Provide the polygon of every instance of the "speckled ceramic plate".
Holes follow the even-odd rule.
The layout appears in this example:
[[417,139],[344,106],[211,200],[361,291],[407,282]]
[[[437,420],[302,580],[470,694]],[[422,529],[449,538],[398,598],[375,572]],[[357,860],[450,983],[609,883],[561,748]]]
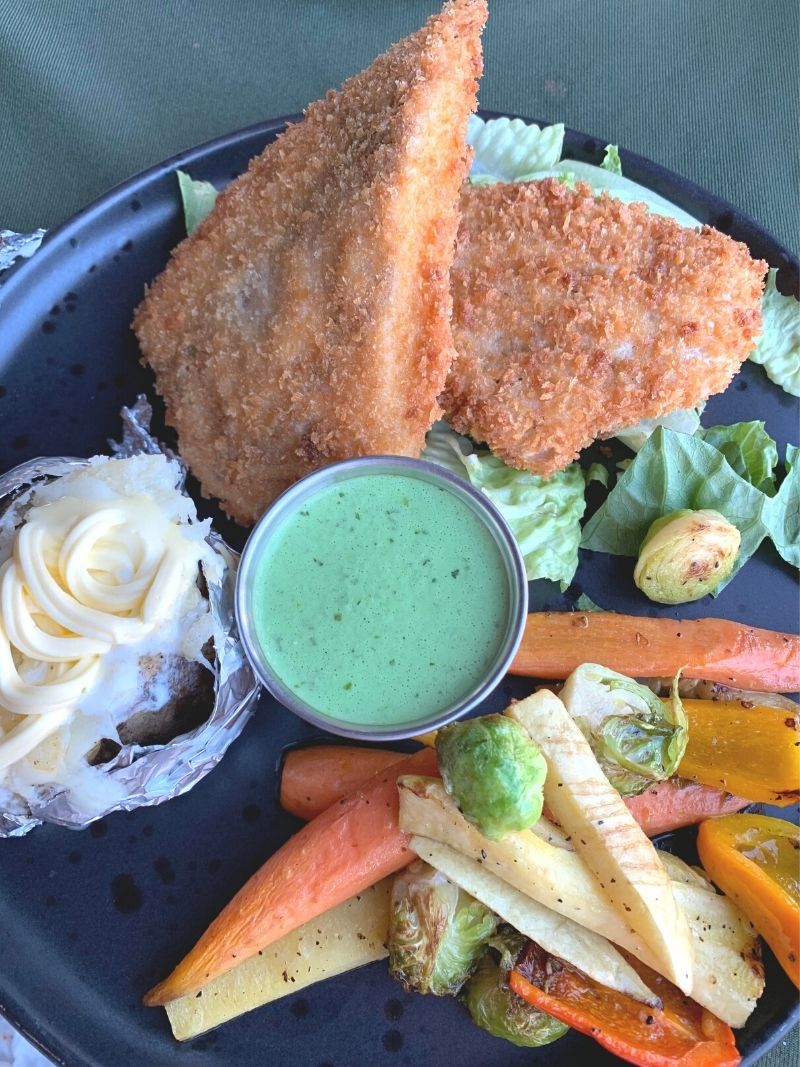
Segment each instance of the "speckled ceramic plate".
[[[332,1067],[422,1066],[447,1063],[468,1067],[591,1065],[616,1062],[592,1042],[574,1034],[540,1051],[518,1049],[475,1028],[456,1000],[407,995],[379,963],[288,997],[182,1046],[173,1041],[163,1011],[143,1009],[140,995],[172,967],[241,884],[300,824],[277,806],[278,769],[285,747],[318,738],[318,733],[265,696],[247,730],[216,769],[189,794],[160,807],[112,816],[80,834],[44,826],[23,839],[0,842],[0,1011],[60,1063],[75,1067],[190,1065],[194,1067]],[[0,470],[40,454],[88,455],[103,451],[119,430],[119,409],[142,390],[154,397],[152,377],[139,363],[136,341],[129,329],[132,309],[185,232],[174,172],[178,166],[219,186],[235,176],[285,125],[279,120],[239,132],[183,154],[126,182],[47,237],[40,251],[0,279]],[[684,616],[713,614],[789,631],[797,626],[797,578],[766,545],[718,599],[683,609]],[[783,270],[783,282],[797,285],[797,263],[774,240],[727,204],[638,156],[621,152],[625,173],[750,246],[753,252]],[[797,403],[768,383],[761,368],[747,364],[727,393],[708,403],[708,424],[763,417],[780,450],[797,432]],[[584,554],[574,586],[561,598],[544,582],[531,588],[531,608],[567,608],[581,590],[606,607],[640,614],[648,610],[630,582],[630,560]],[[794,991],[770,957],[766,992],[738,1042],[750,1064],[789,1027],[796,1000]],[[603,145],[571,130],[566,137],[566,156],[599,163]],[[530,692],[530,680],[507,680],[482,710],[501,710],[510,696]],[[235,546],[245,535],[200,501]],[[693,833],[674,835],[675,850],[691,859]]]

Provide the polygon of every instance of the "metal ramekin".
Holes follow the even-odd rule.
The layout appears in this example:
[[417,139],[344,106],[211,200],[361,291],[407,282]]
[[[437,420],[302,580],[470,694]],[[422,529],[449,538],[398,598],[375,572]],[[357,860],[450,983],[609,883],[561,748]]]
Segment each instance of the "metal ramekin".
[[[528,610],[528,588],[524,563],[517,543],[506,521],[491,501],[462,478],[437,464],[398,456],[372,456],[335,463],[315,471],[291,487],[275,500],[254,527],[245,546],[239,566],[235,597],[235,610],[243,647],[259,680],[279,702],[305,720],[333,734],[360,740],[393,740],[406,738],[441,727],[471,711],[494,690],[506,672],[521,641]],[[264,546],[283,521],[323,489],[360,476],[377,474],[402,475],[432,483],[454,494],[469,505],[492,535],[500,551],[507,575],[509,608],[506,631],[494,661],[483,681],[455,704],[444,708],[430,716],[387,727],[350,723],[332,718],[306,702],[284,684],[272,668],[256,638],[251,601],[254,575]]]

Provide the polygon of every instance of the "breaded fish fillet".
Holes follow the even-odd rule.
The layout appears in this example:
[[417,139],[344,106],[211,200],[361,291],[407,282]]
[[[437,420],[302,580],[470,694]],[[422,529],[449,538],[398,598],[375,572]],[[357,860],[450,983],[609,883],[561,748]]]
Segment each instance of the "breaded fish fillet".
[[753,260],[745,246],[708,227],[694,232],[639,205],[627,205],[605,196],[598,197],[582,182],[573,190],[554,178],[526,183],[464,186],[461,202],[462,217],[452,277],[456,355],[442,399],[445,415],[455,429],[484,442],[510,465],[546,476],[564,467],[595,439],[678,408],[688,408],[724,389],[754,346],[761,325],[760,299],[766,263]]
[[179,438],[179,449],[207,495],[218,497],[227,513],[243,524],[252,523],[276,495],[304,474],[327,462],[358,455],[388,453],[419,455],[426,431],[440,411],[437,401],[453,356],[449,278],[458,224],[459,190],[467,172],[466,123],[476,104],[477,79],[482,69],[480,35],[487,16],[486,0],[453,0],[418,32],[397,44],[365,70],[316,103],[221,194],[211,215],[175,252],[137,310],[133,325]]

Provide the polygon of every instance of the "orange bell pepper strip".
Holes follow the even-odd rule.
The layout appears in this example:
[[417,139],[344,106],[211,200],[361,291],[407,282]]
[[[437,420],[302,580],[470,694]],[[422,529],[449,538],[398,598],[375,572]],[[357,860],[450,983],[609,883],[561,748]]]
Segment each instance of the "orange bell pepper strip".
[[784,820],[755,814],[736,814],[706,821],[700,825],[697,841],[698,851],[704,868],[716,885],[737,904],[767,942],[788,976],[800,989],[800,834],[798,827]]
[[533,942],[529,943],[509,975],[508,984],[512,991],[533,1006],[591,1037],[613,1054],[640,1067],[735,1067],[741,1060],[731,1028],[684,995],[664,978],[631,957],[626,957],[662,1002],[662,1009],[649,1007],[624,994],[608,989],[568,964],[554,958]]
[[680,777],[746,797],[752,801],[785,806],[796,802],[800,793],[800,714],[787,708],[753,705],[748,701],[684,699],[683,704],[689,722],[688,743],[678,771]]

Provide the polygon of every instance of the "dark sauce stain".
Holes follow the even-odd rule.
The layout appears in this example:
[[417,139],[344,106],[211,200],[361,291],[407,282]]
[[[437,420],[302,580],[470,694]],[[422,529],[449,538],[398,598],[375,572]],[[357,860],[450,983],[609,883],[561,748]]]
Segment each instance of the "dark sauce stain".
[[137,840],[136,835],[131,834],[128,838],[128,843],[129,845],[133,845],[135,844]]
[[149,824],[144,826],[142,833],[144,837],[150,837],[154,833],[154,829],[152,825]]
[[130,875],[121,874],[114,877],[111,884],[112,901],[117,910],[124,914],[130,914],[138,910],[142,903],[142,894]]
[[90,274],[95,272],[97,268],[96,264],[92,264],[88,269],[88,273],[90,273]]
[[743,379],[737,379],[734,383],[734,388],[738,391],[742,392],[748,390],[748,382]]
[[202,1051],[211,1047],[218,1041],[218,1035],[214,1033],[210,1033],[200,1038],[195,1039],[191,1044],[192,1048],[198,1051]]
[[309,1015],[310,1009],[307,999],[301,998],[292,1003],[290,1006],[290,1011],[293,1016],[298,1019],[304,1019]]
[[120,247],[123,252],[130,252],[133,247],[133,240],[129,239]]
[[323,1061],[317,1066],[320,1067],[334,1067],[334,1064],[330,1061]]
[[56,328],[56,323],[51,320],[47,320],[42,323],[41,329],[43,333],[47,334],[51,334],[55,332]]
[[79,937],[77,929],[73,929],[68,932],[68,941],[73,942],[77,942]]
[[403,1038],[399,1031],[393,1029],[387,1031],[382,1038],[382,1042],[384,1049],[388,1052],[399,1052],[403,1045]]
[[715,220],[714,223],[715,228],[723,232],[728,232],[732,226],[733,220],[733,214],[729,211],[722,212]]
[[98,839],[106,836],[107,832],[107,825],[102,821],[96,821],[89,826],[91,836]]
[[256,822],[260,817],[261,812],[260,807],[254,804],[249,804],[242,809],[242,816],[245,822],[252,823]]
[[0,398],[6,397],[7,391],[6,387],[2,386],[0,386]]
[[72,313],[76,311],[77,304],[73,303],[65,303],[65,309],[68,313]]
[[80,852],[76,850],[72,850],[68,855],[68,862],[73,865],[81,862],[82,856]]
[[51,316],[57,316],[60,312],[60,305],[56,304],[51,307],[49,314]]
[[22,434],[14,437],[11,442],[13,449],[24,449],[28,447],[29,442],[29,438],[27,434]]
[[121,258],[119,254],[114,254],[113,258],[113,262],[118,263],[119,263]]
[[130,207],[132,211],[136,212],[140,210],[142,205],[138,199],[133,199],[130,203]]
[[75,292],[70,291],[65,294],[63,299],[67,302],[75,302],[79,299]]
[[127,375],[123,374],[117,374],[112,378],[113,383],[116,387],[121,388],[125,386],[127,382]]
[[172,885],[175,881],[175,872],[170,862],[166,857],[162,856],[154,862],[153,866],[161,881],[165,885]]
[[384,1014],[388,1021],[396,1022],[403,1016],[403,1007],[400,1001],[391,997],[384,1005]]
[[78,246],[78,239],[75,237],[71,237],[69,240],[70,247],[75,248]]
[[44,903],[48,907],[54,907],[57,903],[57,897],[50,895],[45,897]]
[[210,874],[214,874],[218,872],[221,868],[222,864],[221,860],[217,859],[211,859],[208,864],[208,871]]
[[70,374],[76,377],[81,377],[85,372],[85,366],[79,363],[75,363],[70,368]]

